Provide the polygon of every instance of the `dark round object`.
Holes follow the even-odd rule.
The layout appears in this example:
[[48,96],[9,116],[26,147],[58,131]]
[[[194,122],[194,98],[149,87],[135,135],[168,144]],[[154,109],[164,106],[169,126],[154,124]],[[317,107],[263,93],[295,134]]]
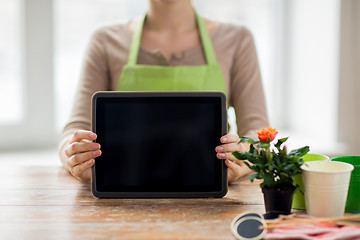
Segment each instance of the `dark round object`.
[[246,212],[236,217],[238,219],[232,223],[235,224],[242,219],[246,217],[252,217],[261,219],[264,218],[261,214],[256,213],[252,212]]
[[261,239],[262,236],[266,233],[266,229],[260,229],[262,228],[260,227],[265,225],[263,219],[257,217],[253,217],[249,216],[251,217],[246,217],[242,218],[238,221],[235,223],[233,231],[234,233],[237,238],[243,240],[250,240]]

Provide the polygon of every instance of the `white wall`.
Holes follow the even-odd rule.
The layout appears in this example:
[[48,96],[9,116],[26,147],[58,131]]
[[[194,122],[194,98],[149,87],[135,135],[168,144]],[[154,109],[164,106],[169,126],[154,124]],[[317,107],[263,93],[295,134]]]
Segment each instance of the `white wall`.
[[340,61],[339,96],[339,110],[338,115],[339,119],[338,126],[338,130],[339,140],[345,143],[346,147],[346,154],[353,155],[360,155],[360,140],[359,142],[360,130],[359,126],[360,120],[360,41],[360,1],[356,0],[342,0],[341,23]]
[[339,64],[338,57],[340,10],[340,2],[337,0],[300,0],[302,1],[293,0],[289,6],[290,14],[289,19],[290,23],[287,30],[288,34],[286,37],[289,42],[287,73],[283,80],[287,87],[286,101],[285,103],[287,124],[284,128],[292,135],[291,139],[296,138],[296,144],[301,145],[310,145],[311,151],[322,153],[339,153],[343,150],[335,147],[339,146],[336,133],[337,123],[337,105],[338,95],[337,88]]

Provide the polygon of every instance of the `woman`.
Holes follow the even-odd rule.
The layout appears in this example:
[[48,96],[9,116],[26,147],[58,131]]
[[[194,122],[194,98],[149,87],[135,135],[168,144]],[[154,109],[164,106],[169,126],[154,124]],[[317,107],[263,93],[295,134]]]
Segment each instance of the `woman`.
[[[228,105],[235,109],[239,134],[254,137],[255,130],[268,126],[264,97],[254,43],[251,34],[246,28],[229,24],[218,23],[199,17],[194,11],[190,0],[150,0],[150,8],[145,18],[132,20],[127,23],[102,28],[95,32],[91,40],[84,62],[82,73],[69,123],[65,126],[60,145],[60,154],[63,165],[75,177],[82,181],[88,181],[92,178],[90,168],[94,164],[95,158],[101,155],[100,144],[91,142],[96,139],[96,134],[90,131],[91,127],[90,102],[92,94],[97,91],[116,90],[126,91],[131,90],[143,91],[158,90],[217,90],[227,93]],[[248,168],[232,156],[233,151],[244,151],[247,147],[238,143],[239,137],[235,134],[227,134],[220,139],[222,144],[215,149],[218,158],[224,160],[229,169],[229,183],[249,172]],[[155,73],[156,77],[148,72]]]

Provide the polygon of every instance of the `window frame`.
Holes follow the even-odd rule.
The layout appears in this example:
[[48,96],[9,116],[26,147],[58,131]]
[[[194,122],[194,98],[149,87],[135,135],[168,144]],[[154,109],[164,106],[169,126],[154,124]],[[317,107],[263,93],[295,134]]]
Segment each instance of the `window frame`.
[[0,142],[0,149],[13,150],[53,147],[57,141],[57,136],[54,125],[54,84],[53,77],[54,73],[53,58],[54,43],[53,32],[53,0],[20,0],[21,22],[20,30],[21,42],[21,53],[22,71],[21,80],[22,86],[19,90],[22,94],[22,119],[18,122],[0,124],[0,131],[1,135]]

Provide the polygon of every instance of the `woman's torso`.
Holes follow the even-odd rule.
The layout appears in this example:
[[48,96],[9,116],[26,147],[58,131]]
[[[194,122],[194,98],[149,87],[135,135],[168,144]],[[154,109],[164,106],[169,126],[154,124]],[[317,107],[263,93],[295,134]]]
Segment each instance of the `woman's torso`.
[[[236,113],[237,124],[239,129],[239,134],[244,136],[255,129],[259,129],[268,125],[265,102],[256,51],[253,38],[249,30],[245,27],[232,24],[218,23],[216,27],[210,34],[210,38],[225,81],[229,106],[234,106]],[[124,23],[103,27],[97,30],[93,35],[91,39],[84,59],[82,71],[78,88],[69,122],[65,128],[63,134],[66,135],[74,130],[74,128],[86,129],[90,129],[91,125],[91,97],[95,91],[100,91],[117,90],[123,67],[127,63],[129,50],[131,39],[131,33],[129,30],[128,23]],[[158,51],[149,51],[141,48],[138,57],[138,64],[153,65],[185,66],[202,65],[206,64],[204,53],[201,44],[178,54],[174,55],[168,60]]]
[[[109,85],[107,90],[116,90],[123,66],[127,63],[127,59],[131,38],[131,30],[129,30],[129,23],[125,23],[102,28],[98,34],[101,34],[104,42],[106,42],[103,47],[106,54],[109,74]],[[217,23],[215,28],[210,31],[210,37],[212,41],[217,60],[221,68],[226,84],[228,93],[229,92],[232,64],[235,53],[242,38],[246,38],[246,35],[250,33],[245,28],[231,24]],[[187,66],[202,65],[206,64],[204,53],[201,44],[181,52],[174,52],[168,59],[162,54],[161,50],[149,50],[142,47],[140,49],[138,59],[138,64],[150,65],[173,66]]]

